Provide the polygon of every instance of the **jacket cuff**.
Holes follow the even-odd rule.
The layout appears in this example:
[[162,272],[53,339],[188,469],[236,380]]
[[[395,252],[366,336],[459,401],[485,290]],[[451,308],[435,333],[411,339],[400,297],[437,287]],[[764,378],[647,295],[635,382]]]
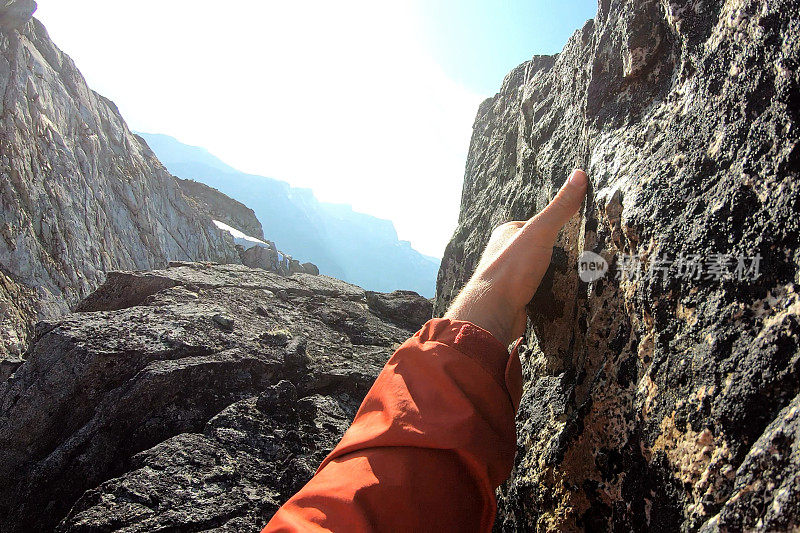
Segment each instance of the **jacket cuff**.
[[437,342],[453,348],[478,363],[508,394],[515,411],[518,409],[522,393],[522,374],[518,351],[522,338],[518,339],[515,343],[510,354],[507,348],[488,331],[470,322],[440,318],[436,318],[428,321],[414,336],[419,337],[421,342]]

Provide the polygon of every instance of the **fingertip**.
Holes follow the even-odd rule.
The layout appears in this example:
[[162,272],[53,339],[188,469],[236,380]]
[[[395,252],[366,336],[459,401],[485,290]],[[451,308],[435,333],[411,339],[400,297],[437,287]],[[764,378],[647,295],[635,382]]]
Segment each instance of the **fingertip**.
[[583,170],[579,169],[574,169],[568,181],[571,186],[582,188],[588,186],[588,176]]
[[535,237],[554,242],[559,231],[579,210],[584,200],[588,187],[588,176],[583,170],[575,169],[550,203],[539,213],[530,219],[523,230],[525,235]]

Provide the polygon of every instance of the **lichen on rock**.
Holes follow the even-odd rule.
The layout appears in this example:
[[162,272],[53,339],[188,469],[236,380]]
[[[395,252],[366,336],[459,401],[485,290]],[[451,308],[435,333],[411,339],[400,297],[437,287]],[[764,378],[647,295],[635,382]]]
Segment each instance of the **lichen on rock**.
[[[472,273],[493,228],[507,220],[524,220],[543,208],[575,166],[586,169],[591,181],[587,202],[558,238],[550,269],[528,309],[530,319],[523,359],[525,385],[518,417],[518,455],[511,479],[499,490],[498,531],[598,530],[727,531],[750,530],[789,530],[800,527],[796,429],[792,407],[800,388],[800,319],[797,306],[800,259],[800,100],[800,5],[797,1],[600,1],[597,17],[574,34],[558,57],[535,57],[509,74],[498,94],[481,105],[476,119],[465,177],[459,223],[441,264],[435,313],[442,313]],[[608,262],[608,274],[587,284],[579,279],[577,258],[587,250]],[[764,455],[764,446],[774,446],[775,455]]]

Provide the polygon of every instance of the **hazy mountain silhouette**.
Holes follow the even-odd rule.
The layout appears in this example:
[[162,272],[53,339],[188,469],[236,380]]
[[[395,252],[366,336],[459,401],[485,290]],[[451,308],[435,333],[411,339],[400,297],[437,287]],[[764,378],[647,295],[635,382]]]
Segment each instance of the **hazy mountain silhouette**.
[[253,209],[262,224],[266,238],[275,242],[278,247],[301,261],[310,261],[319,266],[321,273],[342,279],[370,290],[386,292],[398,289],[413,290],[429,298],[434,295],[439,260],[422,254],[413,249],[408,241],[399,241],[393,222],[353,211],[349,205],[319,202],[310,189],[294,188],[285,182],[265,177],[243,173],[228,165],[203,148],[186,145],[167,135],[139,133],[171,173],[182,178],[195,180],[215,188]]

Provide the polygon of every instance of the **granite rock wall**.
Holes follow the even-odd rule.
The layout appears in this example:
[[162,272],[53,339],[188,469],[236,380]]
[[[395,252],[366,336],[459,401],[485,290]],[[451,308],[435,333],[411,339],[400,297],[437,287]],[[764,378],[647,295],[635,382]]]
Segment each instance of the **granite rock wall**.
[[[525,389],[518,417],[518,452],[513,476],[499,491],[498,531],[688,531],[793,530],[800,527],[799,436],[800,342],[800,220],[800,2],[790,0],[642,1],[600,0],[597,16],[575,33],[557,57],[535,57],[508,74],[499,93],[482,104],[477,115],[464,182],[459,225],[445,253],[438,279],[436,314],[441,314],[472,273],[493,227],[509,220],[524,220],[543,208],[575,166],[586,169],[592,183],[585,206],[560,235],[550,270],[529,307],[529,326],[523,358]],[[586,251],[596,253],[595,264],[609,268],[604,278],[583,282],[577,264]]]

